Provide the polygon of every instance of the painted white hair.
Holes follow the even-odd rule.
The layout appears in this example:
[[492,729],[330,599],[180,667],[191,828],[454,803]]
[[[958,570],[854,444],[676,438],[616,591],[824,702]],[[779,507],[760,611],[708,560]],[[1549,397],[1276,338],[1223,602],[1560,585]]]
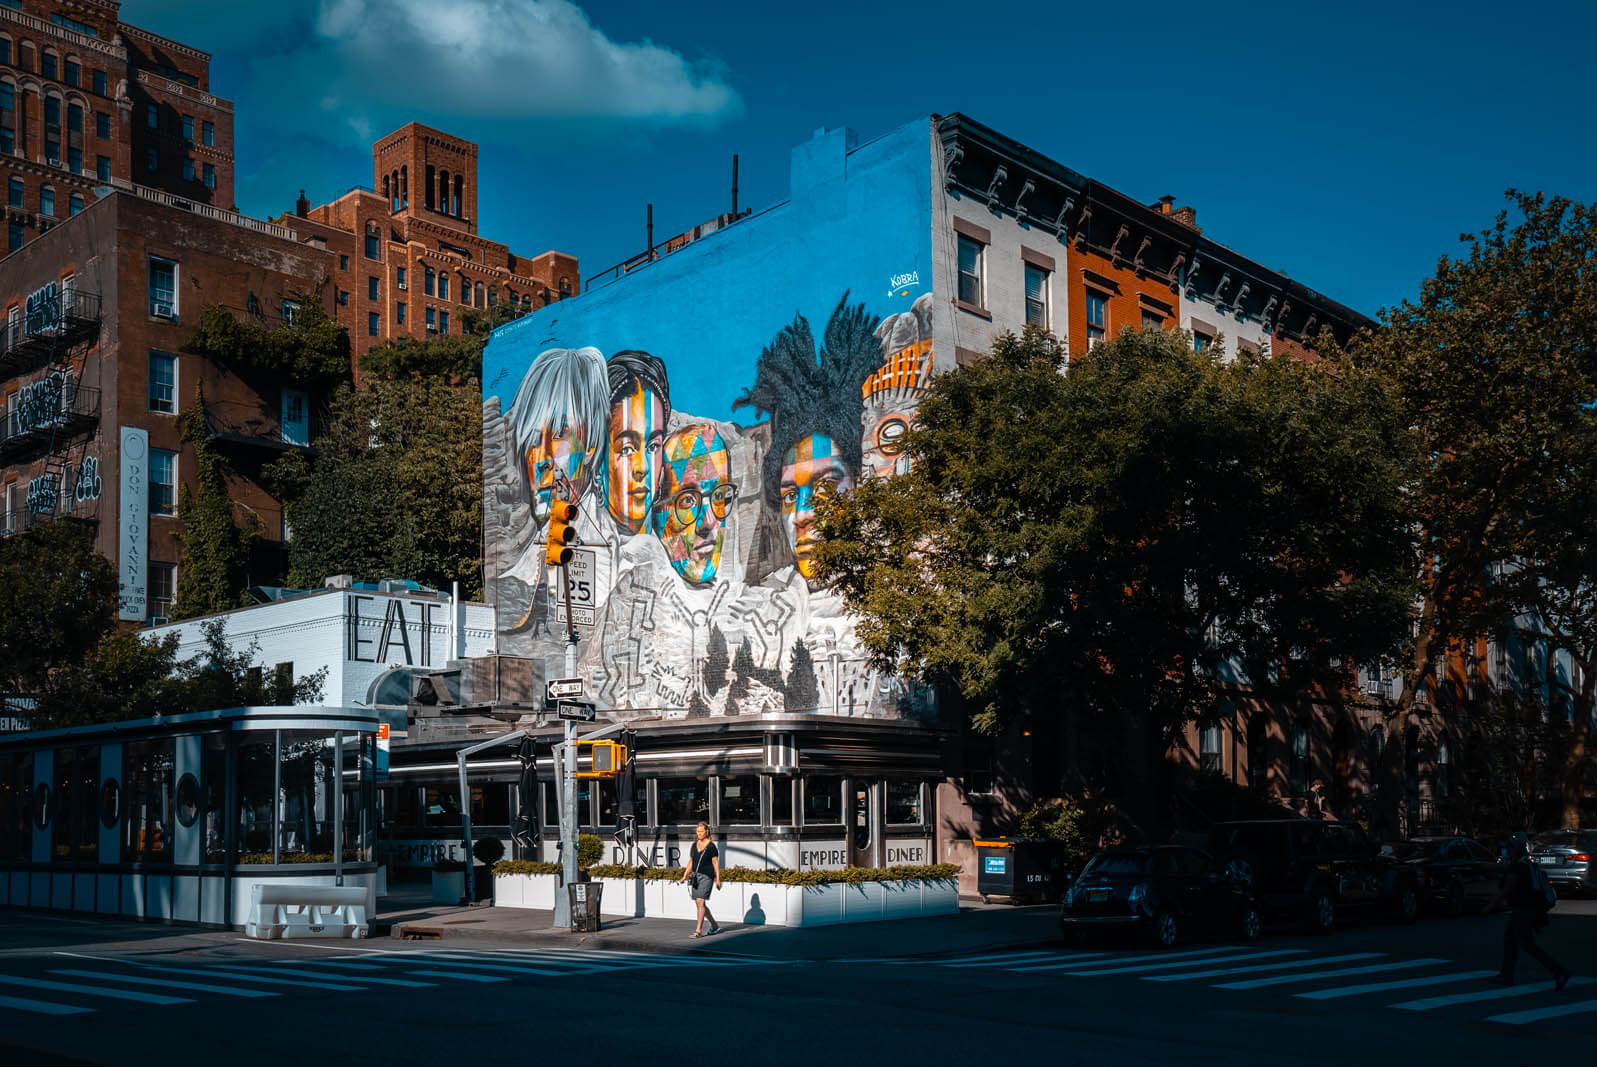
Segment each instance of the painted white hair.
[[516,448],[518,463],[524,464],[528,449],[539,441],[545,426],[558,430],[562,422],[584,427],[589,445],[596,453],[593,463],[602,463],[610,406],[606,362],[598,348],[585,347],[576,349],[554,348],[545,350],[534,359],[519,386],[506,420]]

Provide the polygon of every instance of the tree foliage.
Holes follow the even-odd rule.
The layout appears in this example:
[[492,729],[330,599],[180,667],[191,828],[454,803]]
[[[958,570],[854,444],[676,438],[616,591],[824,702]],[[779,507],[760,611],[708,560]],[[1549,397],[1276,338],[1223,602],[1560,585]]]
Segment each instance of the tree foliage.
[[358,388],[343,388],[334,396],[328,428],[318,440],[315,458],[293,452],[268,468],[268,478],[285,502],[293,536],[288,546],[291,585],[319,586],[327,575],[347,572],[364,578],[405,577],[445,589],[457,579],[468,597],[482,596],[481,523],[481,404],[474,382],[458,389],[437,378],[416,377],[403,380],[371,379]]
[[184,350],[240,369],[256,371],[276,381],[286,381],[312,388],[325,388],[351,377],[351,350],[348,333],[324,307],[318,295],[296,292],[292,297],[299,304],[291,323],[269,327],[261,313],[239,316],[223,305],[210,305],[201,309],[198,328]]
[[[1395,719],[1429,688],[1434,667],[1450,649],[1461,650],[1481,635],[1516,633],[1520,641],[1569,656],[1579,669],[1573,677],[1552,672],[1524,682],[1551,686],[1557,706],[1576,723],[1564,780],[1566,822],[1577,818],[1597,668],[1597,492],[1597,234],[1597,206],[1513,191],[1491,228],[1462,238],[1469,246],[1460,258],[1443,257],[1415,299],[1385,313],[1386,328],[1358,338],[1348,354],[1333,353],[1345,366],[1371,369],[1392,382],[1406,419],[1419,430],[1424,461],[1410,492],[1422,517],[1422,557],[1430,562],[1415,640],[1408,651],[1404,690]],[[1385,770],[1389,780],[1402,772],[1394,755]]]
[[37,695],[48,689],[52,678],[62,667],[88,655],[115,626],[118,579],[113,565],[96,551],[94,526],[64,517],[39,524],[22,534],[0,539],[0,697]]
[[211,445],[203,393],[197,387],[194,404],[178,418],[194,469],[194,487],[185,484],[179,490],[178,515],[183,524],[176,594],[172,609],[173,618],[181,619],[218,612],[250,604],[245,588],[248,583],[249,541],[259,533],[253,516],[248,517],[242,529],[235,521],[233,503],[227,487],[222,461]]
[[909,471],[823,502],[822,575],[859,615],[858,633],[879,667],[954,686],[973,708],[975,725],[989,731],[1027,715],[1054,716],[1071,707],[1145,739],[1144,752],[1160,751],[1171,731],[1211,705],[1216,677],[1237,666],[1254,685],[1302,688],[1343,678],[1347,661],[1368,661],[1401,641],[1412,596],[1413,557],[1400,492],[1410,442],[1398,412],[1379,379],[1285,359],[1246,356],[1228,364],[1195,352],[1181,333],[1128,331],[1071,363],[1067,374],[1059,345],[1038,331],[998,339],[991,357],[934,379],[906,442]]

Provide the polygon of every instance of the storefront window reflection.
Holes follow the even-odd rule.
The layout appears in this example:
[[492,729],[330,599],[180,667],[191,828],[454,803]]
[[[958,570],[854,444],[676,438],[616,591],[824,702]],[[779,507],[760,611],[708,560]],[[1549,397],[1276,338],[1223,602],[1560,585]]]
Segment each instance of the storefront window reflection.
[[128,794],[124,857],[135,862],[164,862],[170,859],[173,807],[174,773],[174,740],[168,739],[130,743],[126,750]]
[[226,773],[227,737],[220,733],[211,733],[203,737],[202,762],[203,831],[203,863],[220,864],[226,860]]
[[692,825],[709,819],[708,782],[695,778],[663,778],[658,780],[659,824],[664,825]]
[[720,801],[718,821],[720,825],[756,825],[760,824],[759,779],[755,774],[720,778]]
[[820,776],[807,778],[803,781],[804,801],[803,817],[805,825],[840,824],[844,822],[842,804],[842,781],[840,777]]
[[922,784],[917,780],[889,779],[886,784],[886,822],[890,825],[918,825],[925,822],[922,803]]
[[772,777],[770,782],[771,792],[771,826],[791,826],[793,822],[793,810],[794,780],[786,777]]
[[334,837],[332,824],[334,771],[332,739],[327,735],[285,731],[281,733],[280,763],[281,789],[279,801],[279,863],[292,856],[324,855],[331,862]]
[[274,832],[276,755],[272,733],[251,733],[244,736],[250,739],[239,744],[237,754],[237,802],[240,864],[268,864],[273,862],[272,847]]
[[[614,827],[618,825],[618,782],[614,780],[599,780],[599,827]],[[631,813],[639,826],[647,823],[647,785],[646,780],[634,777],[634,807]]]

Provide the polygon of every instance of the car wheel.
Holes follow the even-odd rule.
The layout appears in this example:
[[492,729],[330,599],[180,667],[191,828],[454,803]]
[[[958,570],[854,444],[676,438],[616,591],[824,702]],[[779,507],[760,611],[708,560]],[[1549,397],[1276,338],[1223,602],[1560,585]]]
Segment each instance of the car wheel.
[[1175,946],[1179,939],[1179,927],[1177,918],[1173,912],[1166,910],[1162,910],[1155,915],[1151,932],[1153,941],[1157,946],[1166,948]]
[[1396,916],[1399,922],[1406,924],[1413,923],[1418,917],[1418,897],[1416,889],[1412,886],[1406,886],[1400,890],[1396,905]]
[[1310,896],[1307,919],[1308,932],[1319,934],[1328,934],[1335,927],[1336,911],[1335,900],[1326,890],[1317,890]]
[[1262,932],[1262,919],[1257,908],[1252,905],[1246,905],[1241,916],[1240,935],[1243,941],[1253,941],[1258,939]]
[[1466,902],[1464,886],[1460,881],[1454,880],[1449,884],[1447,902],[1447,910],[1449,915],[1456,918],[1462,916],[1466,910]]

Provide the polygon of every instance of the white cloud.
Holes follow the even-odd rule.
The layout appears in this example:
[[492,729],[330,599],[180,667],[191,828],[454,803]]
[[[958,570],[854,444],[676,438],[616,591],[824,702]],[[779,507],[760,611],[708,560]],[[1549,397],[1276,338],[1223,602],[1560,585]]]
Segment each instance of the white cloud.
[[742,103],[720,68],[690,61],[676,51],[651,41],[621,42],[610,39],[571,0],[322,0],[311,42],[285,54],[257,56],[252,65],[260,82],[277,87],[276,98],[305,92],[308,104],[337,112],[351,134],[386,127],[384,116],[421,114],[513,122],[531,120],[616,120],[662,125],[711,125],[738,112]]

